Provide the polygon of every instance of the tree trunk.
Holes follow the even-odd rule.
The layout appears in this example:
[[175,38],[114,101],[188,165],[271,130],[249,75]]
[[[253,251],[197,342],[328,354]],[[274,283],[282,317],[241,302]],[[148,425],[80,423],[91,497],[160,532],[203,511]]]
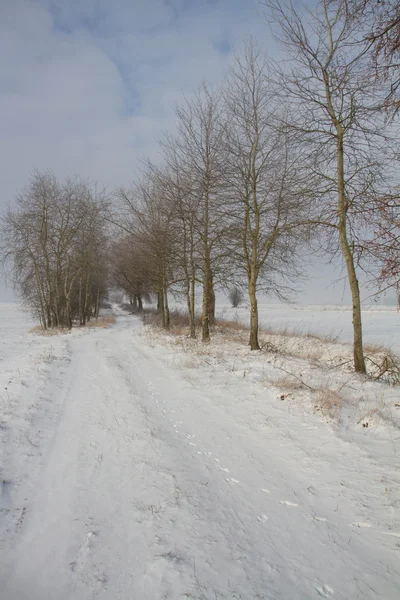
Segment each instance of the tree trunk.
[[47,329],[46,313],[45,306],[44,294],[41,281],[39,269],[35,263],[35,271],[38,291],[39,295],[40,307],[41,320],[43,329]]
[[[188,236],[185,220],[182,220],[183,230],[183,268],[185,275],[185,286],[186,300],[189,319],[190,335],[192,339],[196,338],[195,324],[194,295],[194,290],[192,289],[194,265],[193,260],[193,226],[191,222]],[[190,260],[188,260],[188,252],[189,256]]]
[[157,292],[157,312],[159,313],[163,313],[163,299],[161,290],[160,288]]
[[191,299],[191,284],[186,271],[185,289],[186,295],[186,300],[189,319],[190,331],[190,337],[192,338],[196,336],[192,334],[193,330],[193,317]]
[[189,318],[190,332],[190,336],[193,340],[196,338],[195,317],[195,310],[194,301],[195,303],[194,282],[189,280],[187,282],[186,289],[187,305]]
[[203,293],[202,316],[202,341],[206,343],[210,341],[209,318],[209,300],[210,296],[209,289],[210,282],[209,281],[209,269],[206,262],[204,267],[203,286]]
[[339,215],[338,227],[341,250],[346,264],[348,277],[352,298],[353,345],[354,365],[355,371],[359,373],[366,373],[365,361],[363,350],[362,327],[361,306],[359,284],[354,263],[353,253],[350,247],[347,235],[347,200],[345,190],[344,160],[343,135],[339,124],[337,127],[337,164],[338,186],[338,217]]
[[190,333],[190,337],[193,339],[197,338],[196,337],[196,324],[195,293],[195,277],[194,273],[191,282],[191,316]]
[[79,304],[79,321],[81,327],[85,324],[84,321],[84,310],[82,294],[82,277],[80,277],[79,282],[79,296],[78,300]]
[[252,276],[249,281],[248,290],[249,294],[250,306],[250,333],[249,344],[251,350],[260,350],[258,338],[258,331],[259,327],[258,318],[258,308],[256,290],[256,285],[254,277]]
[[211,272],[210,270],[209,277],[209,295],[208,306],[209,322],[210,326],[215,324],[215,294],[214,290],[213,277]]
[[158,300],[157,307],[158,313],[161,314],[162,318],[162,326],[165,327],[165,320],[164,299],[164,295],[163,290],[164,289],[160,288],[157,293]]
[[211,261],[209,243],[209,175],[207,170],[204,203],[204,220],[203,241],[204,261],[203,284],[202,320],[202,342],[206,343],[210,342],[209,314],[210,288]]
[[142,312],[143,310],[143,303],[142,298],[140,294],[139,294],[136,296],[137,300],[137,306],[138,312]]
[[164,320],[163,318],[165,330],[166,329],[170,329],[170,313],[168,303],[168,293],[166,285],[163,290],[163,294],[164,302],[163,301],[164,309]]
[[85,296],[84,315],[84,323],[82,324],[86,325],[86,322],[89,321],[91,316],[89,308],[90,302],[90,281],[88,276],[86,280],[85,292]]
[[66,294],[65,302],[66,306],[66,324],[68,328],[68,329],[72,329],[72,322],[70,304],[70,299],[69,294]]
[[97,289],[95,305],[95,317],[97,320],[99,316],[100,304],[100,287],[97,288]]
[[191,312],[190,337],[194,340],[196,337],[196,327],[195,318],[196,320],[195,311],[195,296],[196,274],[196,264],[194,254],[194,243],[193,222],[191,222],[190,235],[190,255],[191,277],[190,285],[191,291],[190,290],[191,308]]

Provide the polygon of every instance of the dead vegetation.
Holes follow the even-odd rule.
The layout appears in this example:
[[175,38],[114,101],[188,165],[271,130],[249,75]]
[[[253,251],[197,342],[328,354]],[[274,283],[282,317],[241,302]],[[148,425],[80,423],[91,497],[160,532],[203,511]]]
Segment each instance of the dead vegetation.
[[52,329],[44,329],[41,325],[37,325],[35,326],[29,330],[29,333],[43,336],[48,337],[66,334],[69,332],[69,329],[60,327],[56,327]]
[[[180,311],[174,311],[171,316],[171,323],[167,343],[178,346],[183,350],[185,367],[191,372],[196,371],[202,366],[213,369],[219,374],[221,369],[230,371],[241,381],[249,381],[274,394],[277,402],[287,402],[289,406],[299,406],[318,415],[323,419],[338,424],[342,422],[358,424],[361,416],[368,416],[362,423],[363,428],[371,428],[373,411],[379,410],[375,420],[379,418],[387,422],[395,420],[398,428],[398,421],[393,413],[397,405],[392,398],[394,390],[390,391],[388,384],[400,385],[398,361],[388,349],[374,345],[367,346],[368,379],[355,373],[352,367],[352,347],[330,336],[319,336],[286,329],[275,331],[270,327],[263,330],[260,336],[261,351],[254,353],[248,347],[248,327],[237,320],[218,319],[212,329],[212,340],[210,344],[202,344],[200,337],[196,340],[191,339],[188,317]],[[143,318],[145,324],[150,326],[146,332],[152,343],[160,341],[165,334],[160,317],[154,309],[145,311]]]
[[[169,314],[170,316],[170,324],[167,333],[178,336],[190,336],[190,323],[188,314],[178,310],[171,310]],[[158,313],[156,309],[152,308],[145,308],[141,314],[142,320],[145,325],[150,325],[159,328],[163,328],[163,324],[162,315]],[[195,315],[195,325],[199,330],[201,326],[201,315]]]
[[[305,332],[300,330],[285,328],[273,329],[270,325],[262,328],[259,338],[261,352],[277,356],[299,359],[316,367],[334,369],[341,368],[348,372],[352,371],[352,350],[351,345],[339,342],[338,336],[329,335],[319,335],[313,332]],[[367,364],[367,374],[372,379],[393,385],[400,385],[400,367],[398,358],[388,349],[378,345],[368,344],[364,347]],[[215,345],[227,341],[237,344],[242,348],[248,346],[248,337],[249,327],[238,320],[226,320],[220,317],[211,328]],[[188,314],[179,310],[171,311],[170,326],[167,332],[171,335],[181,339],[190,337],[190,326]],[[162,319],[155,309],[148,308],[143,311],[142,318],[145,325],[150,325],[162,329]],[[201,316],[196,314],[196,329],[200,334],[201,328]],[[314,389],[303,381],[301,385],[305,388]]]
[[86,324],[86,327],[91,328],[107,328],[116,323],[116,317],[113,315],[102,315],[104,316],[99,316],[97,319],[91,320]]
[[314,411],[319,412],[324,416],[330,419],[337,419],[339,416],[343,405],[344,399],[338,391],[332,389],[326,388],[323,388],[315,390],[315,396]]
[[[116,322],[116,317],[113,315],[101,315],[96,319],[92,319],[87,322],[85,326],[81,326],[78,324],[73,324],[73,329],[78,328],[108,328]],[[63,335],[67,334],[71,331],[69,328],[61,327],[55,327],[51,329],[44,329],[41,325],[37,325],[30,329],[29,333],[36,335],[39,335],[47,337],[52,336]]]
[[313,387],[309,385],[299,377],[291,372],[284,376],[270,377],[265,378],[264,382],[277,389],[277,394],[281,401],[287,400],[291,400],[300,398],[302,394],[307,393],[308,396],[311,396],[311,400],[314,406],[314,412],[318,412],[330,420],[334,420],[338,419],[345,400],[340,391],[331,388],[327,386],[323,387]]
[[400,385],[400,366],[397,357],[389,350],[379,350],[376,354],[370,355],[366,353],[366,358],[367,362],[370,367],[370,374],[373,379],[380,381],[384,381],[392,385]]

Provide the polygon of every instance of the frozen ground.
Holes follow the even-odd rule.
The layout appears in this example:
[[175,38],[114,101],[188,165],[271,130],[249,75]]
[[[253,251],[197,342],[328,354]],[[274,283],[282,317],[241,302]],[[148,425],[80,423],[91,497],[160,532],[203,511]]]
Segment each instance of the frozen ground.
[[[117,323],[112,328],[45,337],[26,334],[30,321],[13,306],[0,307],[1,331],[0,368],[0,600],[201,600],[240,599],[309,600],[322,598],[398,600],[400,589],[400,531],[399,432],[396,422],[382,421],[379,427],[364,428],[362,422],[333,424],[310,410],[307,398],[281,400],[268,380],[279,366],[263,354],[237,349],[232,340],[200,350],[183,339],[167,338],[117,309]],[[347,376],[354,395],[382,394],[383,402],[394,404],[394,388]],[[308,377],[340,378],[340,373],[309,368]],[[293,359],[292,369],[305,367],[299,359]],[[400,315],[392,313],[392,328]],[[383,334],[380,343],[389,344]]]

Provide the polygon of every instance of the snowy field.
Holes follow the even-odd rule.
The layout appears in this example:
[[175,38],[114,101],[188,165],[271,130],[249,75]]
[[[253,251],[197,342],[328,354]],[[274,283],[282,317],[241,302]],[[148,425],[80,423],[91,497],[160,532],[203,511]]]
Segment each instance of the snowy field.
[[[138,319],[114,307],[118,322],[108,329],[77,330],[65,335],[39,336],[28,332],[33,323],[14,305],[0,305],[0,600],[310,600],[330,597],[337,600],[374,599],[397,600],[400,596],[400,473],[399,388],[365,380],[353,374],[291,356],[290,369],[316,387],[336,386],[348,401],[335,421],[310,406],[310,390],[295,389],[281,401],[277,376],[288,365],[282,357],[250,352],[244,347],[222,337],[206,348],[143,326]],[[288,328],[337,336],[345,342],[351,331],[351,314],[345,311],[264,306],[261,321],[274,328]],[[364,312],[367,342],[399,349],[399,315],[393,310]],[[349,352],[347,347],[336,344],[330,352]],[[220,308],[226,318],[235,318],[235,311]]]
[[[313,333],[334,338],[346,342],[352,342],[352,321],[351,308],[346,306],[311,306],[276,304],[267,304],[260,302],[259,311],[260,327],[271,327],[271,329],[284,329],[295,330],[300,333]],[[400,354],[400,313],[396,312],[396,307],[382,306],[365,306],[362,314],[363,320],[364,342],[370,344],[383,345]],[[217,316],[232,320],[238,320],[248,324],[249,316],[249,309],[245,307],[234,309],[230,307],[228,302],[218,302],[216,312]]]

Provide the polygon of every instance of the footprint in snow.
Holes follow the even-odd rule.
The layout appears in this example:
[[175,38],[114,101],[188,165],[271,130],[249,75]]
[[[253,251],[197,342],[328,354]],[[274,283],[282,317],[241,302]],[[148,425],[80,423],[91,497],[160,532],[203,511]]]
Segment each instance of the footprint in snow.
[[372,526],[372,524],[365,522],[354,522],[349,525],[351,526],[355,526],[361,528],[371,528]]
[[189,446],[190,445],[194,447],[196,446],[196,444],[192,442],[189,442]]
[[287,506],[292,507],[297,507],[298,505],[299,504],[295,503],[285,500],[281,500],[280,503]]
[[226,478],[226,481],[233,484],[239,484],[240,482],[240,481],[233,478]]
[[329,586],[325,584],[321,586],[323,587],[317,587],[316,590],[321,597],[326,598],[327,598],[334,594],[334,590]]
[[268,521],[268,517],[264,514],[263,514],[259,516],[257,516],[257,520],[260,522],[263,522]]
[[383,533],[384,535],[388,535],[393,536],[399,538],[400,538],[400,532],[388,531],[384,531],[380,533]]
[[270,491],[268,489],[262,488],[261,487],[261,491],[266,494],[270,494]]
[[230,473],[230,470],[227,468],[220,467],[220,470],[227,473]]

